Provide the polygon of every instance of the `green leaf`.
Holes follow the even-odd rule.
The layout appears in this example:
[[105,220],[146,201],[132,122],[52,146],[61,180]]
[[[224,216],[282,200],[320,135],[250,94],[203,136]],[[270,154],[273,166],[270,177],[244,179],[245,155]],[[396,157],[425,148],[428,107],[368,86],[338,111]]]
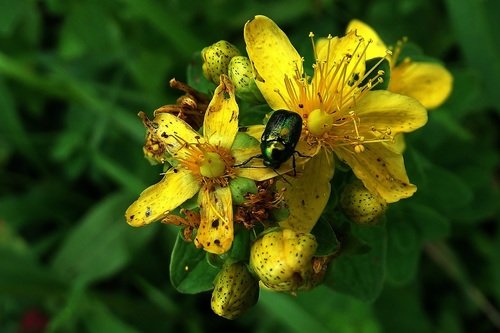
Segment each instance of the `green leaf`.
[[188,294],[194,294],[213,289],[213,281],[219,271],[214,266],[210,265],[206,259],[206,252],[201,249],[197,249],[192,242],[185,242],[180,232],[177,237],[176,242],[172,251],[170,266],[170,279],[172,284],[177,291]]
[[417,271],[419,260],[422,250],[422,244],[424,241],[441,239],[447,236],[450,228],[448,220],[431,207],[420,204],[413,201],[394,204],[387,212],[388,245],[387,256],[387,270],[388,276],[392,282],[399,284],[406,284],[414,278]]
[[450,112],[434,112],[430,114],[429,120],[434,128],[435,128],[444,135],[446,139],[453,137],[459,140],[466,141],[471,141],[473,138],[473,134],[469,131],[461,124],[459,122],[456,115],[450,113],[455,112],[450,110]]
[[228,254],[231,259],[237,262],[240,261],[248,261],[249,256],[250,252],[250,231],[242,227],[236,229],[233,243],[231,248]]
[[342,223],[341,225],[336,227],[335,232],[339,237],[340,244],[343,255],[351,256],[352,255],[360,255],[368,253],[371,249],[371,246],[361,239],[354,235],[351,229],[354,224],[343,214],[338,212],[333,212],[331,219],[334,221],[338,221]]
[[268,113],[272,111],[267,104],[257,105],[250,105],[243,103],[240,105],[239,122],[239,126],[249,126],[253,125],[262,124],[265,117]]
[[450,113],[457,119],[463,119],[464,117],[479,111],[477,106],[481,103],[481,97],[482,90],[480,82],[480,76],[470,68],[463,69],[455,69],[452,71],[453,79],[453,90],[449,98],[443,108],[449,113]]
[[225,264],[230,264],[234,262],[248,262],[250,253],[250,235],[251,231],[245,228],[238,224],[235,228],[234,240],[230,249],[229,252],[225,253],[221,255],[217,255],[212,253],[207,253],[207,262],[213,267],[217,269],[221,269]]
[[237,149],[244,148],[248,148],[254,146],[259,145],[259,141],[246,133],[242,132],[237,132],[235,139],[231,148],[232,150]]
[[223,257],[216,254],[210,253],[206,253],[206,259],[209,265],[216,269],[220,269],[223,267],[224,263],[224,259]]
[[356,255],[350,255],[342,254],[336,258],[331,262],[324,281],[325,284],[334,290],[354,296],[364,301],[374,301],[380,293],[382,289],[385,271],[387,234],[384,225],[370,226],[363,226],[353,225],[352,230],[353,234],[369,245],[370,249],[367,253]]
[[402,284],[409,282],[415,276],[418,264],[418,260],[420,256],[421,244],[418,233],[411,221],[407,220],[395,220],[389,219],[387,226],[388,239],[387,250],[387,268],[388,278],[395,283]]
[[257,193],[257,187],[254,181],[250,179],[242,177],[238,177],[230,181],[229,185],[231,192],[232,196],[233,204],[237,205],[243,203],[245,200],[245,196],[248,193],[253,193],[253,194]]
[[290,216],[290,212],[288,208],[286,207],[280,207],[271,210],[271,216],[272,220],[277,222],[282,221],[283,221],[289,217]]
[[80,221],[68,236],[53,260],[53,267],[63,276],[69,279],[76,279],[80,281],[89,282],[108,277],[124,267],[131,259],[135,250],[143,246],[151,237],[154,231],[153,227],[136,229],[128,226],[123,215],[127,206],[131,201],[128,195],[116,194],[110,196],[98,204]]
[[473,198],[473,194],[470,187],[460,178],[455,174],[448,170],[435,165],[428,169],[426,176],[426,180],[424,184],[419,184],[419,192],[417,192],[418,198],[423,197],[427,205],[433,207],[445,216],[460,216],[462,210],[470,204]]
[[340,243],[337,238],[331,226],[326,219],[322,216],[318,221],[314,227],[311,232],[315,237],[318,244],[315,256],[327,256],[332,254],[339,249]]
[[484,166],[475,166],[468,170],[464,170],[461,175],[462,176],[472,182],[472,186],[474,186],[474,196],[473,200],[466,211],[465,209],[461,215],[455,217],[457,221],[471,224],[483,221],[494,216],[498,216],[500,199],[500,191],[494,180],[493,172],[485,172]]
[[437,240],[442,239],[448,236],[450,232],[450,221],[444,216],[431,207],[422,205],[415,202],[408,205],[405,215],[409,217],[409,221],[411,221],[415,228],[417,233],[422,240]]

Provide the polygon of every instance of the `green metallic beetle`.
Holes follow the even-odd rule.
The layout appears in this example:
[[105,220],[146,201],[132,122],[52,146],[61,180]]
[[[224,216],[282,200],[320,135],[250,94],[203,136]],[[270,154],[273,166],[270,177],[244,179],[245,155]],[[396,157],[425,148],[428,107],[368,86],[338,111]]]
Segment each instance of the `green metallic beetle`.
[[268,121],[261,137],[261,141],[260,146],[261,150],[261,154],[252,157],[236,166],[242,166],[246,164],[251,160],[255,158],[262,158],[265,166],[273,169],[277,169],[292,156],[293,160],[293,167],[295,175],[295,153],[302,157],[307,157],[294,150],[300,138],[302,129],[302,119],[300,115],[291,111],[281,109],[273,112]]
[[262,135],[260,145],[263,162],[265,166],[277,169],[291,157],[293,158],[294,170],[295,168],[295,148],[300,138],[302,129],[302,117],[297,113],[285,110],[277,110],[272,113],[269,119]]

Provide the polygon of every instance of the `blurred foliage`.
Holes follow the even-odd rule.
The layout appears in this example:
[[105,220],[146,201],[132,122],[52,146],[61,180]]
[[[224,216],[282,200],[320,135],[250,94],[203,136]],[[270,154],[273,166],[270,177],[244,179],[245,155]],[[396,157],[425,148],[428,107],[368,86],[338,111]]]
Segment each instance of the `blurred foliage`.
[[[206,0],[201,2],[146,0],[0,0],[0,239],[0,331],[5,332],[25,332],[39,322],[48,321],[47,332],[150,332],[165,331],[200,332],[215,331],[366,332],[490,332],[499,325],[500,290],[499,141],[498,127],[500,104],[497,94],[500,67],[499,2],[494,0],[367,0],[252,1]],[[301,53],[311,52],[307,32],[340,34],[349,20],[358,17],[373,26],[388,43],[394,43],[404,34],[428,55],[443,60],[455,77],[453,94],[446,104],[430,113],[428,126],[407,137],[406,165],[411,179],[420,188],[413,198],[391,206],[377,238],[360,226],[353,233],[377,252],[357,253],[332,265],[333,290],[325,286],[296,296],[263,292],[257,306],[239,320],[229,322],[210,313],[210,294],[187,295],[176,293],[169,280],[169,260],[177,235],[177,228],[156,224],[136,230],[126,224],[122,213],[142,189],[156,181],[161,170],[150,166],[143,157],[144,128],[136,114],[140,109],[149,113],[163,104],[172,104],[180,94],[167,86],[172,76],[185,81],[193,54],[219,39],[233,40],[243,51],[242,31],[245,21],[258,13],[271,17],[286,31]],[[335,281],[357,279],[364,288],[353,290]],[[366,260],[374,264],[370,271],[357,271],[357,264]]]

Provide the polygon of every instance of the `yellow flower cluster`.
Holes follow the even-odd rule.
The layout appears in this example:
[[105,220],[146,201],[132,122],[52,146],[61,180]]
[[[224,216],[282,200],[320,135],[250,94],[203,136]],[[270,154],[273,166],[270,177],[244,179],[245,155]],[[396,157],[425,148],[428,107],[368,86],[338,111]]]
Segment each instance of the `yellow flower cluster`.
[[[401,44],[390,50],[372,28],[357,20],[350,22],[344,36],[319,38],[317,42],[311,32],[314,60],[311,76],[304,67],[304,60],[281,29],[269,17],[257,16],[244,25],[247,58],[228,42],[221,41],[203,50],[203,74],[217,86],[204,115],[203,126],[199,132],[179,117],[168,112],[156,112],[152,120],[144,118],[148,133],[148,142],[154,142],[168,168],[160,182],[146,189],[127,210],[125,216],[128,223],[136,227],[156,221],[179,224],[191,230],[195,246],[217,255],[228,253],[233,243],[236,220],[251,229],[258,224],[262,228],[275,227],[254,240],[249,262],[251,275],[244,264],[227,263],[217,281],[222,286],[214,291],[212,306],[218,314],[232,318],[241,311],[235,304],[253,304],[255,278],[272,290],[291,291],[309,288],[314,277],[313,258],[317,245],[311,232],[328,203],[336,164],[340,162],[347,164],[358,181],[347,187],[339,204],[351,221],[370,224],[385,212],[386,205],[411,196],[417,191],[407,175],[402,154],[402,134],[412,132],[427,123],[427,110],[440,106],[450,94],[452,83],[451,74],[442,65],[400,59]],[[239,99],[267,104],[270,110],[286,110],[299,115],[302,122],[297,136],[292,138],[287,123],[267,123],[273,129],[258,123],[241,130],[238,123],[240,111]],[[244,193],[242,206],[233,185],[243,178],[257,183],[254,193]],[[253,297],[251,303],[239,298],[230,274],[249,282],[249,288],[237,286]],[[290,159],[275,170],[262,164],[262,157],[275,158],[274,153],[283,153]],[[179,210],[185,202],[197,195],[197,209],[181,216]],[[273,223],[267,221],[273,208],[285,208],[287,215]],[[238,136],[244,136],[248,143],[239,145]],[[275,135],[270,146],[269,131]]]

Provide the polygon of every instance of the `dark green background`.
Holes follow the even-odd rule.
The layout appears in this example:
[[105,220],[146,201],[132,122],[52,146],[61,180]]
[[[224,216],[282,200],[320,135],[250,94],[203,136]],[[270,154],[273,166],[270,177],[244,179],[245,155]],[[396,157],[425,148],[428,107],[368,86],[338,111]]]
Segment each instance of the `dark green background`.
[[[499,142],[498,127],[500,104],[498,94],[500,75],[500,2],[493,0],[387,0],[235,1],[219,0],[191,1],[127,0],[0,0],[0,243],[0,332],[19,332],[22,318],[32,309],[50,320],[49,332],[217,332],[234,330],[252,332],[491,332],[499,322],[500,293]],[[342,33],[349,20],[357,17],[372,25],[389,44],[404,36],[421,47],[425,54],[443,61],[455,77],[454,93],[445,105],[431,113],[427,127],[409,136],[406,161],[411,180],[420,187],[414,198],[393,206],[387,214],[387,240],[380,245],[386,252],[385,287],[375,302],[367,303],[324,287],[294,296],[262,292],[258,305],[242,318],[231,322],[214,316],[209,307],[210,294],[188,295],[178,293],[169,285],[169,259],[177,228],[158,224],[136,230],[126,224],[122,213],[142,189],[158,180],[159,167],[151,167],[142,156],[144,129],[136,114],[142,110],[148,113],[161,105],[174,104],[179,94],[169,88],[168,82],[173,76],[182,81],[194,53],[223,38],[243,48],[242,34],[244,22],[259,13],[271,17],[285,30],[300,52],[310,54],[309,30],[319,35]],[[346,286],[345,291],[362,297],[367,292]],[[345,260],[340,264],[349,266],[353,262]]]

